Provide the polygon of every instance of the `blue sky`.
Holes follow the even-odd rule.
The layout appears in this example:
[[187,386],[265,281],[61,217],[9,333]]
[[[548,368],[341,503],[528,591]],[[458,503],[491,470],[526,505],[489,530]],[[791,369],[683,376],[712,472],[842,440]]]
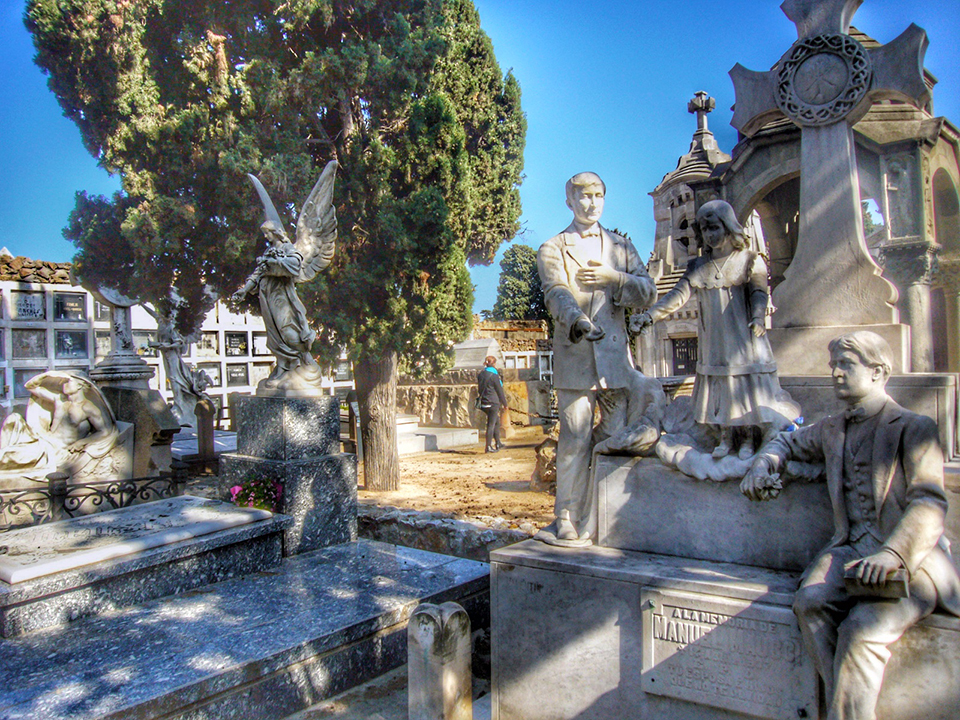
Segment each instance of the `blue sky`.
[[[528,122],[521,236],[514,240],[535,247],[567,225],[571,216],[564,203],[563,186],[567,178],[583,169],[597,171],[609,186],[603,225],[628,231],[644,258],[651,251],[654,228],[650,192],[687,149],[696,123],[685,107],[695,91],[706,90],[718,101],[709,121],[722,149],[731,151],[737,135],[729,123],[734,96],[728,71],[738,62],[753,70],[768,70],[796,39],[795,28],[779,8],[780,0],[595,0],[589,3],[566,0],[474,0],[503,70],[512,69],[521,84]],[[32,43],[22,23],[23,1],[0,0],[0,138],[0,243],[16,255],[59,261],[70,260],[74,248],[60,236],[77,190],[109,195],[120,185],[99,168],[83,146],[75,126],[65,118],[33,61]],[[931,37],[925,65],[940,81],[934,92],[935,111],[960,125],[960,13],[956,0],[865,0],[854,18],[854,25],[881,42],[890,42],[914,21]],[[476,289],[475,312],[493,307],[500,266],[471,270]]]

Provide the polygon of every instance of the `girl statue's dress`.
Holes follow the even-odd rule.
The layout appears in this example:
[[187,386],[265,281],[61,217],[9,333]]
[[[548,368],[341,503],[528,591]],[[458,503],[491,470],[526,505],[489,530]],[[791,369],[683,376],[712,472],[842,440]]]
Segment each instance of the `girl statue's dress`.
[[692,261],[684,275],[668,293],[649,310],[651,319],[656,322],[677,311],[696,293],[699,306],[698,357],[693,395],[694,418],[698,423],[724,426],[788,426],[798,414],[798,409],[780,388],[773,355],[765,334],[757,338],[750,326],[751,321],[763,324],[767,305],[767,267],[761,255],[749,248],[734,251],[719,263],[713,261],[710,256],[701,256]]
[[[704,253],[689,263],[686,271],[677,284],[646,313],[638,318],[641,329],[678,311],[695,293],[699,304],[698,357],[693,394],[693,418],[697,423],[717,427],[720,432],[720,441],[712,453],[714,458],[723,458],[733,450],[734,428],[758,428],[765,442],[774,433],[789,426],[799,414],[799,408],[780,387],[773,355],[766,334],[765,322],[767,305],[767,267],[762,255],[750,246],[750,239],[729,204],[721,200],[706,202],[697,213],[696,234]],[[743,459],[752,456],[757,446],[754,430],[741,430],[739,456]]]

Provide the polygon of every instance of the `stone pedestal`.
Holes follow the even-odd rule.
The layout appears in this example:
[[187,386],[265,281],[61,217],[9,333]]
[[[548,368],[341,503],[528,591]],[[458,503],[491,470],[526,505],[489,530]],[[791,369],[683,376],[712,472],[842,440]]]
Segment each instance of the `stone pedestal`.
[[282,487],[279,512],[294,518],[294,524],[284,532],[284,555],[289,556],[336,544],[355,541],[357,532],[357,500],[356,455],[339,453],[339,401],[333,397],[311,398],[289,398],[250,396],[238,396],[234,405],[238,452],[221,454],[220,461],[221,496],[229,498],[230,488],[252,480],[278,481]]
[[[777,500],[761,505],[742,498],[737,483],[712,483],[689,478],[650,459],[600,457],[597,464],[600,546],[578,549],[553,547],[531,540],[491,552],[491,599],[493,720],[527,720],[636,718],[640,720],[723,720],[820,718],[818,681],[812,660],[803,647],[791,605],[802,569],[831,537],[832,515],[825,485],[788,485]],[[953,679],[960,668],[960,619],[936,613],[911,629],[892,648],[893,656],[885,675],[877,720],[950,719],[960,716],[960,694]],[[958,539],[954,522],[946,533],[956,548]]]
[[408,696],[408,720],[472,720],[471,624],[469,616],[463,607],[452,601],[438,605],[426,603],[414,610],[407,628]]

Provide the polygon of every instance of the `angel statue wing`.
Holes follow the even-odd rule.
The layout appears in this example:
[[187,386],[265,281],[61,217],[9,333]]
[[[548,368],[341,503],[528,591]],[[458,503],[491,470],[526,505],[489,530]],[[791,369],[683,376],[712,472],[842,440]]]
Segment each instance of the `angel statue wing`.
[[321,270],[329,265],[334,255],[337,236],[337,221],[333,198],[336,173],[338,165],[337,161],[330,161],[325,167],[318,180],[305,202],[298,219],[295,246],[303,258],[298,282],[309,281]]

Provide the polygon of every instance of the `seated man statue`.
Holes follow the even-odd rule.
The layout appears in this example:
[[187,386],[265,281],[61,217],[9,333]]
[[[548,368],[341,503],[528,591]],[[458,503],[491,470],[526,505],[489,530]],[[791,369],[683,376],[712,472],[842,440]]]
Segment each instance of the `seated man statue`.
[[906,630],[939,607],[960,617],[960,582],[943,535],[947,502],[944,489],[942,453],[934,420],[903,409],[886,394],[885,386],[892,369],[892,352],[884,339],[869,331],[856,331],[833,340],[829,345],[834,391],[847,406],[844,413],[775,437],[762,451],[741,483],[741,491],[752,500],[766,500],[778,496],[781,484],[777,473],[790,460],[823,464],[835,522],[835,535],[804,573],[794,604],[804,642],[823,681],[829,720],[873,720],[886,664],[891,656],[889,648]]

